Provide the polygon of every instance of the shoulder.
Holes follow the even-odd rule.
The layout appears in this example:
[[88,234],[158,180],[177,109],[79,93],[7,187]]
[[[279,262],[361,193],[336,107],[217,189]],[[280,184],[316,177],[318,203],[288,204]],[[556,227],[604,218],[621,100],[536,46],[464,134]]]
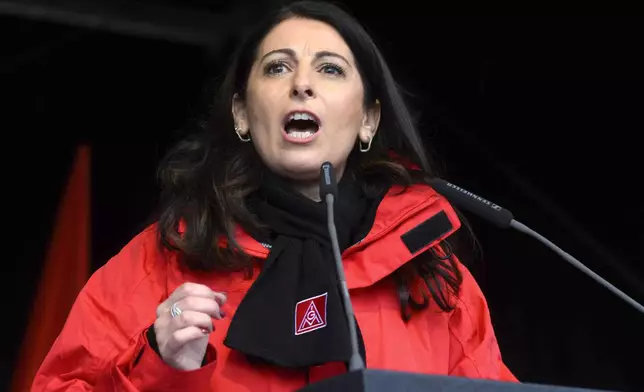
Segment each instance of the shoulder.
[[[78,299],[83,300],[90,300],[96,307],[110,309],[135,309],[140,306],[147,307],[153,306],[149,317],[154,315],[155,304],[164,290],[168,268],[173,263],[173,255],[169,252],[160,249],[157,239],[157,229],[156,224],[148,227],[137,235],[116,254],[92,275],[83,289]],[[133,317],[132,322],[140,321],[137,317]]]
[[378,206],[370,230],[361,240],[343,253],[344,263],[349,288],[367,287],[388,276],[419,255],[436,246],[460,228],[460,221],[455,211],[444,198],[427,185],[415,185],[407,187],[393,185]]
[[413,239],[414,246],[409,249],[412,255],[416,255],[446,238],[461,227],[461,223],[456,212],[447,199],[438,193],[431,186],[424,184],[415,184],[407,187],[396,185],[391,187],[377,209],[372,232],[379,230],[393,233],[405,242]]
[[103,283],[108,279],[113,285],[115,277],[124,283],[134,283],[139,279],[151,275],[163,260],[168,257],[159,247],[157,239],[157,229],[156,225],[151,225],[135,236],[115,255],[96,271],[90,279],[90,283],[94,286]]
[[438,197],[440,196],[430,185],[422,183],[416,183],[408,186],[398,185],[393,185],[387,193],[385,199],[393,198],[396,199],[404,198],[425,197]]
[[409,186],[396,185],[392,186],[386,194],[379,206],[379,210],[390,208],[402,215],[406,211],[410,209],[416,210],[431,206],[442,209],[451,216],[452,214],[456,219],[454,209],[446,198],[440,194],[429,185],[421,183],[417,183]]

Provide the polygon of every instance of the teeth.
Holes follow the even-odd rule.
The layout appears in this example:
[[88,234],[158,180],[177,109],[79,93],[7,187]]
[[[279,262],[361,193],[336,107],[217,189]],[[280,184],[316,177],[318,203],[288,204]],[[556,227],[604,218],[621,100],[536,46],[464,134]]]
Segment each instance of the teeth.
[[315,121],[314,117],[306,113],[296,112],[298,113],[292,113],[289,118],[289,121],[294,120],[306,120]]
[[315,133],[308,131],[293,131],[288,133],[289,136],[295,138],[303,138],[301,139],[307,138],[313,135]]

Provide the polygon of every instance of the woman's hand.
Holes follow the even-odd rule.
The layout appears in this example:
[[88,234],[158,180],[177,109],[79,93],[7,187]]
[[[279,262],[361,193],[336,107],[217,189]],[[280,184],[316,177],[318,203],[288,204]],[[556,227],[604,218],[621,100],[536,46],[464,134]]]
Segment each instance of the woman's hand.
[[208,343],[208,335],[215,329],[211,319],[220,320],[224,315],[219,308],[227,301],[224,293],[215,292],[206,286],[193,283],[185,283],[179,287],[162,303],[157,308],[157,318],[154,324],[157,343],[161,357],[165,363],[172,367],[183,370],[194,370],[201,367]]

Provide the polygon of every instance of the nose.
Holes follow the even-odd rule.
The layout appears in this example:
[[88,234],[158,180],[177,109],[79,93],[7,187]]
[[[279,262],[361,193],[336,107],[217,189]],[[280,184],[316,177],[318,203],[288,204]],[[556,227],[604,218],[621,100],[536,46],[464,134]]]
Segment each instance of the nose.
[[303,100],[314,98],[316,94],[307,74],[307,71],[303,69],[299,69],[295,76],[293,80],[293,85],[291,89],[291,97],[298,99],[305,99]]
[[315,94],[313,88],[308,84],[298,84],[294,85],[291,91],[291,97],[299,99],[307,99],[314,98]]
[[291,96],[295,98],[304,99],[314,98],[315,94],[311,86],[305,85],[296,85],[298,86],[294,86],[291,92]]

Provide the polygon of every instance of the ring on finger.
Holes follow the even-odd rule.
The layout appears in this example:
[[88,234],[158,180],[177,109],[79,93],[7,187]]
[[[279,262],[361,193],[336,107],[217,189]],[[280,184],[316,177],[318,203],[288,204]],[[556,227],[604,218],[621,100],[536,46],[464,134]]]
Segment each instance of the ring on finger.
[[172,304],[170,308],[170,314],[172,318],[179,316],[182,312],[182,311],[178,306],[176,302]]

